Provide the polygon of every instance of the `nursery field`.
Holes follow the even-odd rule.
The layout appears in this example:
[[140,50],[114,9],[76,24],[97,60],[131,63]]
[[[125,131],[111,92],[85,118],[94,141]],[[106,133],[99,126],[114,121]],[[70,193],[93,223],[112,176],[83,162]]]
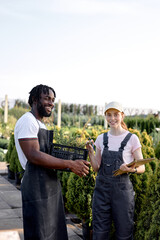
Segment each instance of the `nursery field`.
[[[156,158],[153,162],[146,164],[146,169],[145,173],[140,175],[135,174],[129,175],[133,184],[135,193],[135,224],[134,235],[136,240],[155,240],[160,238],[160,206],[159,202],[160,190],[160,163],[158,159],[160,158],[160,142],[159,133],[157,130],[160,126],[160,121],[152,115],[145,118],[132,118],[126,117],[126,123],[130,131],[138,136],[142,145],[142,150],[144,158]],[[58,177],[60,178],[66,211],[76,214],[78,218],[82,220],[83,224],[87,225],[89,229],[92,229],[92,197],[95,184],[96,175],[90,166],[89,176],[81,178],[70,172],[64,171],[57,171]],[[68,119],[72,117],[74,120],[71,125],[71,120],[69,120],[70,124],[62,120],[62,127],[58,128],[53,118],[48,122],[46,123],[49,130],[53,130],[54,134],[53,143],[75,147],[85,148],[86,141],[90,138],[95,140],[99,134],[109,130],[104,128],[104,117],[101,116],[100,124],[97,116],[93,115],[73,116],[68,115]],[[9,164],[9,169],[16,174],[18,173],[22,178],[22,169],[19,162],[14,142],[14,127],[17,120],[28,109],[18,108],[16,113],[16,109],[12,110],[9,115],[9,119],[7,124],[4,124],[2,118],[2,110],[1,113],[0,132],[1,136],[0,143],[0,161],[5,161]],[[114,227],[112,230],[112,239],[114,239]],[[95,118],[97,122],[93,122]]]

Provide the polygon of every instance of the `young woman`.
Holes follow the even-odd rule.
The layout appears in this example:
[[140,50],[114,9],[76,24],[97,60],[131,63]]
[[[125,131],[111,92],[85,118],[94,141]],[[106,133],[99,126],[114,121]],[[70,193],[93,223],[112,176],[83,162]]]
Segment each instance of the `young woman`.
[[[127,167],[127,164],[136,159],[143,159],[140,141],[136,135],[129,132],[123,120],[124,119],[124,115],[122,107],[118,102],[111,102],[106,106],[105,113],[106,119],[111,129],[106,133],[99,135],[95,141],[96,151],[95,156],[91,142],[88,142],[86,146],[89,151],[89,155],[93,169],[97,172],[96,184],[93,196],[93,240],[108,240],[112,219],[114,222],[116,233],[116,240],[133,240],[134,213],[134,192],[132,184],[129,178],[129,173],[142,173],[146,170],[144,164],[136,169],[135,166]],[[118,169],[119,167],[124,173],[118,176],[113,176],[113,171]]]

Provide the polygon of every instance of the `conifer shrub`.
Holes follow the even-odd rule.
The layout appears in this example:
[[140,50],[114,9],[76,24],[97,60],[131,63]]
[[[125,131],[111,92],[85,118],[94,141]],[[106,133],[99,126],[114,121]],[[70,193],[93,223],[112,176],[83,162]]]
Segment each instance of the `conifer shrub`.
[[[149,198],[147,194],[150,190],[151,182],[153,182],[154,177],[157,170],[157,163],[156,161],[152,161],[152,162],[145,165],[145,171],[144,173],[139,175],[137,174],[131,174],[130,177],[131,181],[132,181],[135,192],[135,230],[134,228],[135,239],[140,240],[144,239],[144,231],[147,229],[143,226],[139,227],[139,221],[144,223],[144,210],[146,206],[146,202],[148,202]],[[129,129],[130,131],[131,132],[136,134],[139,137],[142,147],[143,158],[154,158],[155,156],[153,145],[153,141],[151,137],[148,135],[146,131],[145,131],[141,133],[137,130]],[[145,221],[148,222],[148,216]]]
[[158,159],[160,159],[160,140],[159,142],[155,148],[155,154]]
[[155,204],[154,207],[153,216],[152,214],[151,222],[149,230],[146,232],[145,233],[145,238],[143,239],[148,240],[150,239],[155,240],[159,239],[160,235],[160,200],[158,199]]
[[3,162],[5,158],[5,154],[3,149],[1,147],[0,150],[0,162]]
[[14,138],[14,134],[12,132],[10,135],[10,139],[8,147],[8,150],[5,156],[5,160],[9,165],[11,156],[14,146],[15,146]]
[[67,201],[66,206],[68,210],[69,211],[75,214],[84,222],[86,222],[90,224],[91,226],[92,220],[92,209],[91,207],[92,203],[92,199],[95,182],[95,175],[93,172],[92,168],[90,168],[90,173],[85,177],[83,177],[81,178],[73,173],[70,174],[67,185],[67,190],[66,197]]
[[154,240],[159,239],[160,233],[160,220],[159,222],[160,217],[159,204],[160,204],[159,200],[160,192],[160,165],[159,161],[156,161],[157,167],[156,166],[156,171],[152,175],[149,182],[148,188],[146,192],[146,197],[140,213],[138,217],[137,226],[137,231],[135,235],[136,239],[143,240],[143,239],[147,240],[154,239]]
[[23,171],[23,169],[19,161],[19,160],[17,152],[15,145],[14,137],[14,133],[11,133],[10,138],[9,144],[8,146],[8,150],[5,156],[5,161],[9,164],[9,168],[12,172],[16,173],[20,173],[20,177],[22,177],[24,169]]
[[0,138],[0,148],[7,149],[9,144],[9,140],[8,139]]
[[16,161],[17,156],[18,158],[16,149],[15,144],[11,153],[10,159],[10,163],[9,167],[11,171],[15,173],[18,172],[18,167]]

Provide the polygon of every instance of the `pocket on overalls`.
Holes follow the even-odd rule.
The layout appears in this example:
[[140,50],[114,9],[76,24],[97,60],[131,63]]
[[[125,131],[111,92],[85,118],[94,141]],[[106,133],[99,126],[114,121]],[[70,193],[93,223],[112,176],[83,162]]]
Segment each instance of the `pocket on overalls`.
[[104,163],[103,174],[105,176],[112,175],[113,173],[113,162],[112,164],[110,163]]

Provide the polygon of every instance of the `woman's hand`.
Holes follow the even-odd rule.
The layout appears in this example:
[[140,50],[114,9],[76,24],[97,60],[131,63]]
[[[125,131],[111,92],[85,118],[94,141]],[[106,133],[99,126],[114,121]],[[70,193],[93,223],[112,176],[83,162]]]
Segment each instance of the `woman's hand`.
[[137,172],[137,169],[135,168],[135,164],[131,165],[133,166],[127,167],[127,166],[124,162],[120,167],[121,170],[125,173],[133,173]]
[[92,138],[90,141],[89,139],[86,143],[86,148],[88,149],[89,153],[90,154],[94,154],[94,142]]
[[98,171],[100,166],[101,160],[101,150],[97,148],[96,147],[96,151],[94,151],[94,142],[92,139],[86,142],[86,148],[87,148],[89,152],[89,156],[93,170],[96,172]]

